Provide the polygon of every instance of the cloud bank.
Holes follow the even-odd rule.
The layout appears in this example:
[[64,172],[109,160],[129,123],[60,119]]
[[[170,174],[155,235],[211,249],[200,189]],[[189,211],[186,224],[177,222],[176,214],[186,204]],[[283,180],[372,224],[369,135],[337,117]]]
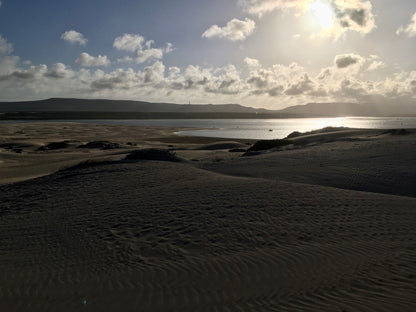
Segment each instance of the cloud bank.
[[254,21],[250,19],[246,18],[245,20],[233,19],[227,23],[227,25],[223,27],[219,27],[218,25],[214,25],[207,29],[202,35],[202,37],[209,38],[220,38],[227,39],[233,41],[237,41],[246,39],[250,35],[252,34],[256,26]]
[[[76,71],[72,70],[65,64],[59,63],[49,67],[43,64],[36,66],[25,66],[18,57],[9,55],[0,58],[0,86],[2,101],[19,93],[22,99],[44,98],[54,96],[93,98],[136,99],[152,101],[168,101],[185,103],[191,98],[193,102],[210,103],[239,103],[251,105],[258,103],[265,107],[276,109],[291,105],[303,104],[309,102],[327,102],[338,101],[367,102],[373,99],[395,101],[402,99],[416,103],[416,71],[398,73],[388,78],[372,80],[365,76],[372,67],[378,67],[373,62],[383,62],[377,56],[366,57],[356,54],[341,54],[328,61],[329,66],[324,68],[317,74],[313,74],[297,63],[264,66],[254,58],[245,58],[243,67],[239,68],[231,64],[221,67],[204,67],[193,65],[182,68],[173,66],[168,68],[160,59],[140,69],[115,69],[108,72],[98,69],[82,68]],[[80,55],[84,66],[98,66],[106,63],[104,57],[93,57],[86,53]]]
[[74,30],[64,32],[61,36],[61,39],[66,41],[72,44],[86,45],[87,41],[87,39],[80,33]]

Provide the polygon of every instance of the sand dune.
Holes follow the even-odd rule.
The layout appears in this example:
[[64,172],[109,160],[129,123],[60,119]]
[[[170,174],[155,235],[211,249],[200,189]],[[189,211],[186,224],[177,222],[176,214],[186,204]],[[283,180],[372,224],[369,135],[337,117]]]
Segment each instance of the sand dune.
[[[188,144],[184,138],[175,138],[165,129],[168,143],[164,142],[163,136],[154,129],[154,141],[130,136],[129,141],[135,146],[124,146],[126,138],[104,137],[87,140],[105,139],[123,145],[115,151],[87,149],[87,156],[97,161],[63,170],[32,180],[0,186],[0,311],[341,311],[414,311],[416,287],[416,199],[410,190],[415,187],[415,178],[414,134],[398,137],[373,131],[350,133],[342,138],[355,138],[360,140],[334,140],[323,144],[318,137],[304,145],[288,147],[284,150],[264,152],[256,156],[242,157],[225,149],[197,149],[215,144],[209,140]],[[185,161],[122,160],[131,150],[157,146],[175,153]],[[14,155],[0,164],[0,170],[10,165],[8,161],[44,153],[43,157],[58,160],[58,151],[36,152],[28,148],[21,153],[2,151]],[[397,185],[405,171],[404,181],[410,186]],[[73,140],[83,139],[74,135]]]

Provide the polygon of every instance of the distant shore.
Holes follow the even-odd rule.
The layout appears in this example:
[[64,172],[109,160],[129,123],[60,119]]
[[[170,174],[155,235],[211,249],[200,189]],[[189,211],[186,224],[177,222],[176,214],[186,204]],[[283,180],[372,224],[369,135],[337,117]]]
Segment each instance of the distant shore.
[[[0,120],[55,120],[83,120],[106,119],[119,119],[123,120],[140,119],[275,119],[298,118],[321,118],[342,117],[343,115],[320,113],[321,114],[305,114],[283,113],[217,113],[210,113],[206,112],[200,113],[148,112],[63,112],[35,112],[0,112]],[[416,117],[416,114],[400,114],[390,115],[365,114],[357,116],[364,117]]]
[[222,311],[413,311],[416,301],[415,293],[416,251],[416,160],[415,155],[416,129],[366,130],[342,128],[329,128],[308,133],[296,133],[284,140],[275,140],[255,145],[255,140],[242,140],[178,136],[173,133],[184,128],[57,122],[0,124],[0,268],[0,311]]

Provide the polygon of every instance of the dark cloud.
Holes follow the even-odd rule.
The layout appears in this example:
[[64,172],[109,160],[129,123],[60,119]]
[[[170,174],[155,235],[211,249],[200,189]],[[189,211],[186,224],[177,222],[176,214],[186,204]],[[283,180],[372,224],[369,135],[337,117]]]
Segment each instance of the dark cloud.
[[410,88],[413,94],[416,94],[416,80],[411,80],[409,84],[410,84]]
[[338,69],[339,68],[346,68],[350,66],[358,63],[362,61],[364,59],[360,56],[355,54],[345,54],[343,55],[337,55],[335,59],[335,63]]
[[285,90],[285,94],[288,95],[299,95],[311,90],[313,90],[313,83],[311,79],[309,77],[307,73],[303,74],[299,81],[289,84],[288,88]]
[[31,79],[35,78],[35,74],[34,72],[24,71],[16,71],[11,74],[11,77],[14,77],[20,79]]
[[262,77],[258,76],[253,76],[255,77],[250,77],[247,81],[247,83],[252,84],[256,87],[260,89],[265,88],[268,86],[268,80]]
[[284,89],[284,87],[282,86],[277,86],[267,91],[268,95],[272,97],[275,97],[281,95]]

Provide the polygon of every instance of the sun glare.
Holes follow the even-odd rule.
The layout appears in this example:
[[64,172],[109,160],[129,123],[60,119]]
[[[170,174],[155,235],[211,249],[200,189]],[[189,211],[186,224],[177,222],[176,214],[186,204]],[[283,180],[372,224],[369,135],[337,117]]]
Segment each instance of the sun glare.
[[328,2],[324,0],[315,0],[309,5],[309,9],[317,20],[321,27],[325,29],[328,29],[333,27],[334,21],[334,14],[333,10]]

